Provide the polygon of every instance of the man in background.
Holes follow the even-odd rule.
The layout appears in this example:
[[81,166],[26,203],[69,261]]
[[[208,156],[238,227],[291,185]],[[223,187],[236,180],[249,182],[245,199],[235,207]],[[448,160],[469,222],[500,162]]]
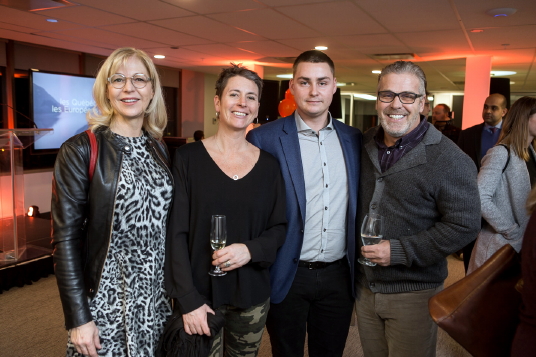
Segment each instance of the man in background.
[[434,108],[432,112],[432,124],[447,137],[455,143],[457,143],[459,135],[461,129],[457,127],[452,124],[451,111],[449,106],[445,104],[437,104]]
[[196,131],[195,131],[193,135],[194,141],[199,141],[203,139],[204,139],[204,132],[202,130],[198,130]]

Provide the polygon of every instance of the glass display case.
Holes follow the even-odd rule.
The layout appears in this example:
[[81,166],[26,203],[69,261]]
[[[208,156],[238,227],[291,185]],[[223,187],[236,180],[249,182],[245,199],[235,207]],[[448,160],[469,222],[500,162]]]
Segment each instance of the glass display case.
[[51,133],[53,129],[0,129],[0,261],[11,261],[15,262],[21,259],[26,249],[26,243],[25,220],[26,208],[24,202],[24,175],[22,161],[22,151],[31,144],[45,135]]

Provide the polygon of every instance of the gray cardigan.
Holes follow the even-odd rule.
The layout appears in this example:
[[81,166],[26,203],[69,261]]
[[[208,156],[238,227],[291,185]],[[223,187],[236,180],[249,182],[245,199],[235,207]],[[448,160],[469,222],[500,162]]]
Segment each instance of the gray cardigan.
[[370,130],[365,134],[360,185],[360,199],[359,224],[367,212],[378,213],[385,217],[385,230],[384,238],[391,241],[391,266],[360,267],[366,276],[360,275],[361,283],[370,288],[373,292],[388,293],[397,293],[430,289],[441,285],[448,274],[446,256],[462,248],[476,237],[480,228],[480,202],[478,192],[476,167],[469,157],[464,153],[451,141],[430,125],[421,142],[384,173],[380,171],[377,146],[373,138],[377,131],[377,127]]
[[[478,184],[480,195],[482,215],[486,222],[479,234],[472,253],[468,269],[468,274],[480,266],[499,249],[509,243],[518,253],[521,248],[523,235],[529,219],[526,208],[526,202],[531,189],[529,174],[524,160],[516,155],[514,151],[510,149],[510,159],[504,171],[507,160],[508,152],[504,146],[498,145],[490,149],[483,158],[481,169],[478,175]],[[534,154],[534,149],[530,145],[530,149]]]

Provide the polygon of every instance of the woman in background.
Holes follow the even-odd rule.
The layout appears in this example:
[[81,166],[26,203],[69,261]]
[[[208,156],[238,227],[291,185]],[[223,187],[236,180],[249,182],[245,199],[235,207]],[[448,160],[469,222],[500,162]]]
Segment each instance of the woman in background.
[[93,177],[89,177],[89,163],[92,156],[88,134],[84,133],[74,136],[62,145],[55,164],[52,195],[53,239],[55,271],[69,336],[66,356],[153,356],[166,319],[171,313],[170,300],[165,296],[163,275],[166,223],[172,196],[172,177],[167,165],[167,152],[159,140],[168,121],[158,75],[152,61],[143,51],[131,48],[119,48],[110,55],[99,70],[93,90],[96,107],[88,115],[89,126],[97,141],[97,160]]
[[[257,356],[269,306],[270,284],[268,267],[275,261],[277,249],[284,243],[286,226],[284,185],[277,160],[269,154],[248,143],[245,139],[246,127],[257,117],[262,86],[262,81],[256,73],[240,66],[232,65],[221,72],[216,84],[216,94],[214,102],[219,124],[217,133],[212,137],[180,147],[176,152],[172,171],[175,181],[174,203],[171,213],[166,254],[166,287],[172,297],[177,299],[178,307],[183,315],[185,333],[211,335],[207,323],[207,313],[214,314],[214,310],[220,310],[225,318],[223,341],[221,331],[213,340],[210,356],[218,356],[222,347],[226,356]],[[213,253],[210,244],[211,215],[225,215],[227,220],[227,246]],[[208,271],[214,265],[228,273],[224,276],[209,276]]]
[[525,206],[531,187],[536,181],[536,156],[533,145],[536,134],[536,98],[530,97],[522,97],[513,104],[504,121],[498,143],[488,151],[482,160],[482,165],[478,177],[482,216],[485,220],[483,227],[477,238],[468,269],[468,274],[475,270],[505,244],[510,244],[518,253],[521,248],[523,236],[529,217],[526,211]]

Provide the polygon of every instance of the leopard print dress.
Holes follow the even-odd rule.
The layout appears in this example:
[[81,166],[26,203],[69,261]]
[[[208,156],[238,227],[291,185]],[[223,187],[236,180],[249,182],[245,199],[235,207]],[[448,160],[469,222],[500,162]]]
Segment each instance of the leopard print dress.
[[[90,311],[99,330],[102,349],[98,350],[99,356],[118,357],[124,356],[135,357],[143,357],[154,356],[156,346],[166,320],[172,311],[169,299],[164,293],[164,284],[163,269],[165,249],[166,220],[172,197],[172,181],[165,169],[158,164],[146,147],[147,138],[143,136],[135,138],[123,137],[116,134],[125,144],[130,144],[131,152],[124,154],[116,198],[112,236],[97,295],[90,301]],[[67,352],[67,356],[80,356],[69,338]]]

